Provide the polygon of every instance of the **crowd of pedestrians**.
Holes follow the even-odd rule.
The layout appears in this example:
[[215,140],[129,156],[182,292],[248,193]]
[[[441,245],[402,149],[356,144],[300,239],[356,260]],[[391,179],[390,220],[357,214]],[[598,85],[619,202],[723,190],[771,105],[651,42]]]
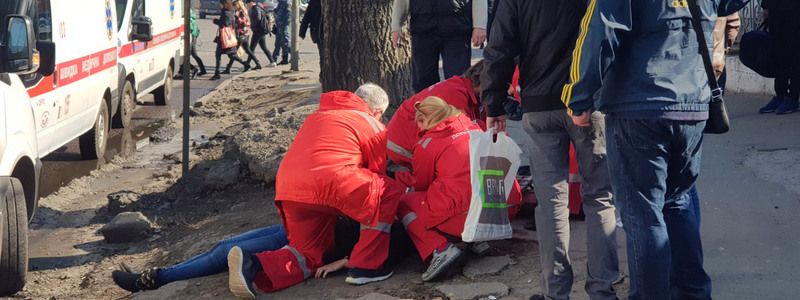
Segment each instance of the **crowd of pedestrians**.
[[[282,161],[277,176],[275,201],[283,225],[265,228],[221,242],[209,252],[178,265],[137,273],[125,268],[114,273],[116,283],[130,291],[156,288],[171,281],[229,271],[231,291],[241,299],[254,299],[257,291],[272,292],[347,267],[346,283],[361,285],[384,280],[393,275],[392,255],[398,241],[414,246],[420,259],[427,264],[422,281],[439,280],[462,259],[466,248],[458,245],[470,201],[469,131],[506,130],[510,93],[520,98],[524,131],[530,136],[529,154],[533,188],[539,201],[535,211],[541,268],[542,290],[530,299],[570,299],[575,273],[570,256],[570,229],[568,204],[570,147],[574,149],[582,184],[581,192],[586,223],[587,269],[585,289],[591,299],[619,299],[614,285],[621,280],[617,239],[617,209],[624,225],[630,286],[629,299],[711,299],[711,279],[704,270],[700,231],[699,197],[696,188],[703,151],[703,138],[712,93],[699,48],[713,48],[714,73],[719,81],[725,82],[725,56],[739,32],[738,12],[749,0],[632,1],[563,0],[557,1],[501,0],[393,0],[391,43],[405,43],[404,22],[409,19],[414,95],[401,104],[387,128],[380,120],[390,104],[383,88],[367,83],[354,92],[336,91],[321,94],[319,109],[307,118]],[[255,20],[267,19],[252,0],[247,7],[240,1],[222,0],[223,14],[215,23],[221,28],[232,25],[250,58],[246,61],[217,44],[217,72],[221,53],[249,68],[256,43],[270,56],[262,41],[267,29]],[[775,82],[777,95],[761,112],[796,112],[800,93],[800,55],[790,47],[772,47],[787,64]],[[797,3],[786,0],[764,0],[765,16],[777,43],[798,43],[791,33],[799,30]],[[288,63],[288,1],[280,0],[276,14],[276,44],[272,59]],[[300,26],[303,38],[308,28],[323,57],[321,1],[312,0]],[[515,217],[522,197],[517,183],[509,197],[508,216]],[[345,244],[337,240],[350,234],[337,230],[341,223],[357,224],[357,237]],[[700,9],[703,33],[694,32],[692,6]],[[484,60],[471,65],[473,47],[485,46]],[[700,45],[695,34],[706,36],[714,44]],[[446,80],[439,77],[440,58]],[[398,231],[407,233],[406,238],[394,236]]]

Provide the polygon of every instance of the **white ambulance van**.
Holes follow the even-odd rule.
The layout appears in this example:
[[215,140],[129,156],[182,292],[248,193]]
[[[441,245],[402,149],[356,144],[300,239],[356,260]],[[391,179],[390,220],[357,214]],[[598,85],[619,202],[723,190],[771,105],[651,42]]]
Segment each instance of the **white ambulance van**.
[[120,106],[114,121],[114,127],[129,127],[132,113],[135,108],[137,100],[148,93],[153,93],[155,105],[165,105],[171,95],[171,89],[174,72],[181,62],[182,50],[183,21],[182,15],[182,0],[116,0],[116,9],[118,24],[119,51],[118,55],[120,71],[123,75],[120,79]]
[[15,293],[23,288],[28,267],[27,250],[27,225],[37,205],[39,176],[41,165],[41,158],[78,137],[82,156],[86,158],[95,158],[103,156],[111,116],[118,104],[119,74],[117,64],[117,20],[114,0],[1,0],[0,5],[0,238],[0,296]]

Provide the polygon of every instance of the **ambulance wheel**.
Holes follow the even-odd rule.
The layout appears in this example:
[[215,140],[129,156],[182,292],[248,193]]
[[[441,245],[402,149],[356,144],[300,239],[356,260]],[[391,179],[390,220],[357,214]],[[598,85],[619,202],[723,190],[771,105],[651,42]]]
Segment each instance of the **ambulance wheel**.
[[102,157],[105,151],[107,142],[107,138],[109,130],[109,110],[104,101],[100,106],[94,127],[80,137],[79,141],[81,156],[85,159],[97,159]]
[[167,69],[166,77],[163,86],[159,87],[153,92],[155,104],[161,106],[166,105],[171,95],[173,78],[174,74],[172,64]]
[[7,178],[0,182],[0,187],[5,186],[4,194],[0,196],[0,248],[0,279],[0,296],[5,296],[13,294],[23,289],[26,279],[26,273],[28,269],[27,244],[28,237],[27,226],[28,222],[25,197],[23,187],[20,181],[15,178]]
[[135,95],[132,85],[130,81],[126,80],[121,97],[118,110],[116,114],[114,115],[112,124],[114,128],[128,128],[131,126],[133,113],[136,108],[136,104]]

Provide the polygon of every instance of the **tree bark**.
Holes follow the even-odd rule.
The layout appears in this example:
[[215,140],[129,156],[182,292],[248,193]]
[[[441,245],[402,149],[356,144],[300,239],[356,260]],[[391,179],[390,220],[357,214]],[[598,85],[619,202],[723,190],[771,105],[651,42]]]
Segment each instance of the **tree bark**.
[[411,53],[408,43],[404,43],[398,48],[394,48],[390,40],[392,6],[393,0],[329,0],[322,3],[322,14],[324,22],[323,49],[321,67],[321,82],[324,91],[339,90],[355,91],[362,83],[372,82],[384,88],[389,95],[391,103],[397,105],[413,94],[411,72]]

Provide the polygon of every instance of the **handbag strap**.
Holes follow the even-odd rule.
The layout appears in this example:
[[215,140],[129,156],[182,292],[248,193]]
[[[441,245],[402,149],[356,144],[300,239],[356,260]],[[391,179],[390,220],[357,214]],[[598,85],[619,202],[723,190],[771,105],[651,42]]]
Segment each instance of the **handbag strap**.
[[698,43],[699,51],[704,64],[704,68],[708,78],[708,83],[711,90],[711,102],[715,102],[722,101],[722,91],[716,78],[711,61],[711,57],[706,40],[704,30],[702,26],[700,7],[697,0],[688,0],[689,8],[692,18],[692,23]]

